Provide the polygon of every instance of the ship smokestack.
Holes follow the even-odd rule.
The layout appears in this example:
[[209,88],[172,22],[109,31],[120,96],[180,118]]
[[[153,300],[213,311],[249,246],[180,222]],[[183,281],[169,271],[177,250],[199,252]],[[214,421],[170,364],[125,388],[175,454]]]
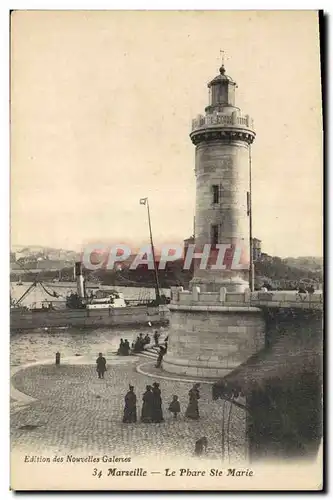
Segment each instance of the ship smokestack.
[[80,298],[84,298],[85,297],[84,290],[84,279],[82,273],[82,262],[76,262],[75,265],[75,272],[77,287],[77,293]]

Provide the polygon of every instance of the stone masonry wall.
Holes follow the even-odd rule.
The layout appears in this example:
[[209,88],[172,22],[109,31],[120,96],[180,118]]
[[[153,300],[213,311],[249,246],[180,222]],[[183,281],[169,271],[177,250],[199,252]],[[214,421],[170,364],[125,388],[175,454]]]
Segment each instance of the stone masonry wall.
[[193,310],[172,310],[168,348],[168,352],[164,359],[163,366],[166,371],[174,373],[215,378],[225,375],[265,346],[265,324],[260,311],[256,310],[244,312],[232,312],[221,306],[220,311],[197,311],[194,305]]

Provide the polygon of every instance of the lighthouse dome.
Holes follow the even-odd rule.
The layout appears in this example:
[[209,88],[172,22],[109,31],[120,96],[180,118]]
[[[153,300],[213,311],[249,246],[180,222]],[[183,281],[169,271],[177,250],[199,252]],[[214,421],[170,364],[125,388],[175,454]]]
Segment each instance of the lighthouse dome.
[[230,76],[226,75],[226,71],[224,66],[223,64],[220,68],[220,74],[218,75],[212,80],[208,83],[208,86],[209,88],[214,85],[219,84],[224,84],[226,83],[232,85],[236,85],[236,83]]

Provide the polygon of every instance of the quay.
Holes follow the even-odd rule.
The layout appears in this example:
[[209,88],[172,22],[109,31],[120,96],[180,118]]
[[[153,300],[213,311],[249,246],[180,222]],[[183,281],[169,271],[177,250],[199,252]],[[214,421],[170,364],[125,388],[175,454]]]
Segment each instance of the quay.
[[[12,376],[12,394],[11,437],[13,450],[18,452],[38,455],[50,449],[53,453],[78,455],[87,452],[100,456],[108,454],[123,456],[155,457],[157,448],[160,456],[189,457],[193,455],[194,443],[198,436],[206,435],[209,443],[208,459],[221,459],[221,440],[216,438],[221,434],[221,404],[217,401],[212,401],[212,383],[203,384],[200,390],[200,421],[190,421],[184,418],[188,400],[188,392],[193,383],[185,379],[160,379],[156,376],[162,392],[164,422],[159,424],[148,424],[140,423],[140,417],[142,398],[146,385],[152,383],[152,379],[138,372],[138,368],[143,361],[141,356],[120,357],[115,355],[107,357],[107,370],[104,380],[98,380],[94,357],[84,356],[63,360],[61,366],[56,366],[53,360],[16,369]],[[234,463],[245,459],[245,437],[238,422],[244,418],[243,410],[235,408],[230,428],[230,452]],[[124,394],[128,391],[129,384],[134,385],[137,398],[138,420],[136,424],[122,424]],[[167,409],[173,395],[178,394],[182,413],[176,421]]]
[[29,310],[11,309],[10,324],[11,331],[22,330],[27,330],[35,328],[58,327],[70,327],[91,328],[121,326],[132,326],[147,325],[148,322],[155,326],[168,324],[169,314],[169,310],[164,306],[153,307],[145,306],[133,306],[133,307],[91,310],[87,309],[67,309],[52,311],[53,310],[37,311]]

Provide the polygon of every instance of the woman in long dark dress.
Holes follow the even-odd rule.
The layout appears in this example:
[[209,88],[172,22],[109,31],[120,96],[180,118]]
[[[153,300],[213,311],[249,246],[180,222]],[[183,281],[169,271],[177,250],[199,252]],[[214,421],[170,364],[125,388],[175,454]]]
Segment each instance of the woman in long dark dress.
[[198,383],[197,382],[189,392],[189,402],[185,415],[188,418],[195,420],[199,419],[200,415],[199,417],[198,400],[200,399],[200,395],[199,390],[200,384]]
[[155,382],[153,384],[153,391],[152,389],[153,397],[153,407],[152,422],[157,423],[164,421],[162,409],[162,404],[161,391],[159,388],[159,384]]
[[124,355],[124,342],[122,338],[120,341],[120,343],[119,348],[117,352],[117,355]]
[[125,356],[128,356],[130,353],[130,345],[127,339],[125,339],[123,347],[123,352]]
[[137,399],[135,394],[134,391],[134,387],[130,385],[129,390],[125,397],[125,405],[124,410],[123,423],[135,423],[137,420],[137,414],[136,403]]
[[146,386],[146,391],[143,395],[143,402],[141,416],[141,421],[145,423],[151,423],[152,421],[153,409],[153,398],[152,387],[149,385]]

